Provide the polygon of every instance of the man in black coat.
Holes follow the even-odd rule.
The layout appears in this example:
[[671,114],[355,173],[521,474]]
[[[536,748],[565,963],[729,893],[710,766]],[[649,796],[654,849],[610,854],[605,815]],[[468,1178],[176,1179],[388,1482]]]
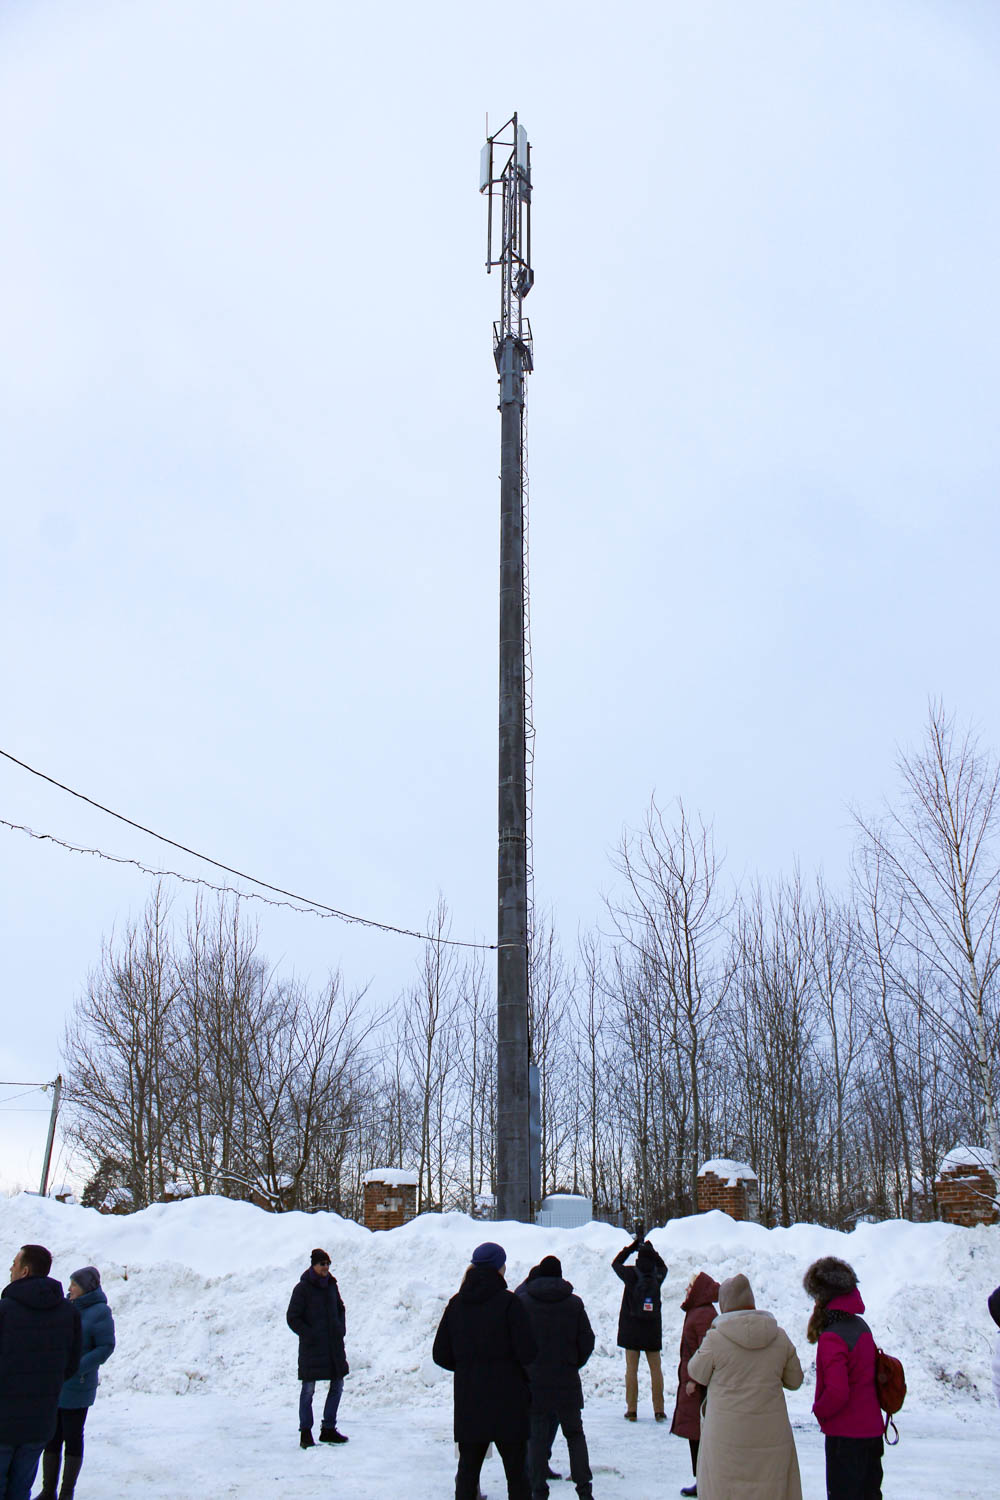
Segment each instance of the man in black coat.
[[545,1500],[549,1493],[546,1481],[552,1442],[557,1425],[562,1427],[569,1451],[571,1476],[581,1500],[592,1500],[592,1476],[581,1414],[584,1403],[579,1372],[593,1351],[595,1339],[583,1302],[562,1275],[561,1262],[554,1256],[545,1256],[517,1291],[526,1309],[539,1352],[529,1367],[531,1401],[529,1453],[528,1458],[532,1500]]
[[432,1350],[433,1362],[454,1373],[454,1436],[460,1452],[455,1487],[456,1500],[477,1500],[479,1475],[490,1442],[494,1443],[504,1464],[509,1500],[530,1500],[525,1466],[529,1429],[529,1389],[527,1366],[536,1358],[537,1348],[522,1301],[507,1289],[503,1275],[507,1259],[502,1247],[489,1241],[477,1247],[458,1293],[450,1300],[441,1319]]
[[28,1500],[42,1450],[55,1431],[59,1398],[64,1381],[76,1372],[81,1354],[81,1324],[78,1310],[64,1297],[62,1285],[50,1276],[52,1256],[43,1246],[23,1245],[12,1262],[9,1284],[0,1294],[0,1500]]
[[313,1395],[317,1381],[329,1381],[320,1434],[320,1442],[343,1443],[349,1439],[337,1430],[336,1419],[346,1377],[349,1368],[345,1353],[346,1315],[336,1280],[330,1273],[330,1257],[323,1248],[311,1251],[311,1263],[293,1290],[286,1315],[287,1324],[299,1338],[298,1375],[301,1382],[299,1409],[300,1447],[313,1447]]
[[[616,1274],[625,1283],[620,1310],[617,1342],[626,1352],[626,1420],[637,1421],[638,1369],[640,1353],[645,1352],[649,1364],[654,1415],[658,1422],[665,1421],[663,1379],[660,1352],[662,1347],[661,1286],[669,1268],[647,1240],[637,1240],[622,1249],[611,1262]],[[636,1264],[634,1268],[624,1263],[636,1252]]]

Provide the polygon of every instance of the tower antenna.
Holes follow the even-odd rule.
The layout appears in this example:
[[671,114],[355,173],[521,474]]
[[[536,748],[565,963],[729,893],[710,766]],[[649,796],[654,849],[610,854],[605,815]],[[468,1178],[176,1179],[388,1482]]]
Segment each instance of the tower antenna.
[[531,263],[531,149],[516,113],[494,135],[488,135],[481,154],[480,189],[488,198],[487,273],[500,272],[500,317],[494,324],[493,350],[498,374],[501,423],[501,518],[499,668],[497,1141],[496,1160],[497,1217],[529,1222],[539,1187],[532,1183],[530,1130],[528,737],[530,726],[527,661],[528,587],[526,554],[525,377],[533,368],[531,328],[523,313],[523,302],[535,281]]

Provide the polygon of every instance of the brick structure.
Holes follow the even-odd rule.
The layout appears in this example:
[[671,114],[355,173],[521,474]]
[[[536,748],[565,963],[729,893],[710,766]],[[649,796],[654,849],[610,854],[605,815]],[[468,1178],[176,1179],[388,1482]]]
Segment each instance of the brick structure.
[[1000,1213],[997,1206],[997,1184],[990,1168],[989,1154],[984,1148],[957,1146],[942,1161],[934,1187],[942,1219],[947,1222],[965,1227],[1000,1223]]
[[747,1164],[726,1160],[713,1160],[704,1164],[700,1170],[697,1185],[697,1214],[719,1209],[737,1221],[759,1221],[759,1190],[757,1176]]
[[398,1227],[413,1219],[417,1212],[417,1174],[396,1169],[380,1168],[367,1173],[364,1180],[364,1226],[372,1230],[386,1230]]

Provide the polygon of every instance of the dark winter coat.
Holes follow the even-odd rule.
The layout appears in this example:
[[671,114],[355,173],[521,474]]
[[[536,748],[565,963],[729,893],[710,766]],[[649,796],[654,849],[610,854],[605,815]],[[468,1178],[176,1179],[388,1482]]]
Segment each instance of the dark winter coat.
[[82,1333],[81,1356],[77,1371],[63,1386],[58,1405],[62,1409],[76,1409],[92,1405],[96,1398],[98,1383],[98,1367],[109,1358],[115,1347],[115,1331],[113,1317],[103,1289],[99,1287],[76,1298],[73,1304],[80,1316]]
[[686,1388],[689,1379],[688,1362],[697,1350],[717,1315],[717,1310],[713,1304],[719,1294],[719,1284],[702,1271],[696,1278],[690,1291],[681,1306],[685,1314],[680,1343],[680,1359],[678,1369],[678,1390],[670,1432],[683,1438],[699,1440],[701,1432],[701,1406],[706,1394],[705,1388],[697,1385],[693,1394],[688,1394]]
[[432,1358],[437,1365],[454,1372],[454,1437],[457,1442],[522,1441],[529,1436],[529,1367],[537,1357],[538,1349],[522,1299],[510,1292],[499,1272],[488,1265],[469,1268],[459,1292],[450,1300],[441,1319],[433,1345]]
[[60,1393],[66,1379],[76,1371],[81,1356],[81,1323],[76,1307],[64,1297],[62,1285],[51,1277],[26,1277],[10,1283],[0,1294],[0,1446],[49,1442],[55,1430]]
[[619,1317],[617,1343],[622,1348],[647,1351],[659,1351],[662,1346],[662,1327],[660,1294],[659,1289],[667,1273],[667,1265],[649,1244],[645,1247],[651,1251],[655,1261],[654,1279],[656,1284],[654,1313],[650,1316],[633,1312],[632,1294],[638,1280],[638,1271],[624,1263],[638,1248],[637,1244],[627,1246],[613,1259],[612,1266],[619,1278],[625,1283]]
[[538,1350],[537,1356],[528,1368],[532,1406],[539,1411],[556,1412],[583,1408],[584,1402],[579,1371],[588,1360],[594,1348],[595,1337],[582,1300],[574,1294],[571,1283],[560,1277],[535,1277],[518,1288],[518,1295],[524,1305]]
[[348,1374],[349,1367],[345,1352],[346,1314],[336,1280],[331,1274],[321,1277],[310,1267],[302,1276],[293,1290],[286,1315],[287,1324],[299,1338],[298,1377],[301,1381],[321,1381],[342,1378]]
[[825,1309],[830,1323],[817,1342],[816,1389],[813,1411],[825,1435],[858,1438],[881,1437],[884,1430],[884,1420],[878,1400],[876,1381],[876,1347],[872,1334],[860,1315],[866,1308],[857,1288],[828,1302]]

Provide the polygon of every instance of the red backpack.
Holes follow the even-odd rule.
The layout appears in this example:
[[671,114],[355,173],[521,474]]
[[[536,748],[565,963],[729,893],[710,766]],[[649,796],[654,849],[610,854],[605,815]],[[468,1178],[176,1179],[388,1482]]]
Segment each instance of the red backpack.
[[[906,1391],[905,1375],[901,1361],[877,1347],[875,1372],[877,1395],[881,1409],[886,1413],[884,1435],[888,1444],[893,1447],[899,1440],[899,1433],[892,1418],[901,1408],[904,1402]],[[889,1438],[888,1433],[890,1425],[895,1433],[895,1438]]]

